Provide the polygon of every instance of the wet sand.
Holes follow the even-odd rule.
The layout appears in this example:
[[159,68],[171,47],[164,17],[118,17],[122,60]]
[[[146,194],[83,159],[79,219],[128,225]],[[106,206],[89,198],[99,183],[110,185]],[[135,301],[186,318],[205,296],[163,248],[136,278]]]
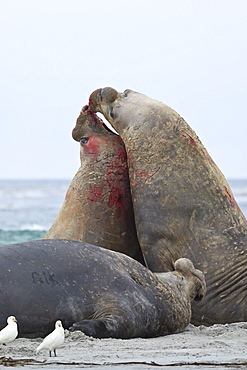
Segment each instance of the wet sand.
[[36,355],[36,348],[42,340],[41,338],[31,339],[18,338],[13,342],[6,345],[0,345],[0,365],[13,366],[17,369],[23,369],[23,366],[31,368],[62,369],[82,368],[93,369],[153,369],[157,368],[176,369],[247,369],[247,322],[222,325],[214,325],[210,327],[189,325],[183,333],[154,338],[144,339],[139,338],[126,340],[118,339],[96,339],[86,336],[80,332],[69,333],[65,330],[66,336],[64,344],[57,349],[57,357],[49,357],[48,351],[43,351]]

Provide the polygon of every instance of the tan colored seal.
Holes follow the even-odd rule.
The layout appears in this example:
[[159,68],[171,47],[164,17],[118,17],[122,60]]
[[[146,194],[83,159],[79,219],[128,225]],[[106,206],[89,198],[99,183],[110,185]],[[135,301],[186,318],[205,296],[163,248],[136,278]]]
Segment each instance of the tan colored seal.
[[136,232],[128,173],[125,147],[120,137],[109,130],[97,116],[84,107],[72,132],[73,138],[80,143],[80,151],[81,165],[70,185],[61,208],[49,231],[45,235],[44,239],[67,239],[83,241],[109,249],[124,253],[144,263]]
[[111,88],[103,88],[92,93],[89,101],[91,110],[101,112],[123,139],[126,148],[129,166],[129,175],[138,237],[147,266],[153,271],[166,271],[171,270],[174,262],[180,257],[187,257],[205,274],[207,285],[207,294],[204,300],[198,304],[193,305],[193,323],[200,324],[227,323],[238,321],[247,321],[247,307],[246,303],[247,287],[247,222],[239,207],[225,178],[194,132],[179,114],[166,105],[137,92],[130,90],[120,93]]

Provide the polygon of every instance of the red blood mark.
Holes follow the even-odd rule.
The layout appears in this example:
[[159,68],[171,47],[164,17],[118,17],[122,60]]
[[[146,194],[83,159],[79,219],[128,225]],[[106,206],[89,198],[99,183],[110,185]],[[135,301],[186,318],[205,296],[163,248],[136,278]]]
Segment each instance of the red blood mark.
[[[88,194],[88,201],[99,201],[105,204],[107,202],[109,208],[113,208],[113,213],[117,221],[122,221],[123,212],[122,211],[126,203],[126,190],[128,190],[129,186],[127,170],[127,157],[125,149],[123,146],[117,146],[112,160],[109,164],[107,169],[105,181],[104,179],[101,184],[90,186],[90,190]],[[93,138],[90,138],[89,142],[83,146],[88,153],[94,154],[95,157],[99,154],[100,146],[100,142]],[[109,194],[108,198],[105,196]],[[109,192],[107,189],[108,186]]]
[[86,111],[87,114],[90,115],[96,119],[97,119],[97,123],[100,125],[103,125],[104,123],[95,113],[91,111],[91,105],[93,105],[93,100],[91,99],[89,99],[88,109]]
[[120,221],[122,216],[122,212],[124,200],[124,191],[119,187],[115,187],[111,185],[110,188],[110,193],[108,202],[108,206],[112,208],[113,207],[117,208],[116,209],[115,216],[117,221]]
[[122,208],[123,204],[122,193],[119,188],[116,188],[112,187],[111,189],[108,203],[110,207],[116,206],[115,207],[118,209]]
[[83,113],[85,115],[92,116],[98,118],[96,114],[91,111],[89,105],[84,105],[86,106],[83,106],[81,113]]
[[94,114],[90,109],[90,108],[86,111],[85,111],[87,115],[92,116],[94,119],[96,115],[95,116],[95,112]]
[[122,183],[127,176],[127,159],[126,152],[124,148],[125,147],[118,147],[115,152],[115,156],[113,158],[112,162],[109,164],[107,173],[107,177],[108,185],[111,186],[110,184],[113,183],[115,188],[115,186],[120,187]]
[[124,163],[127,161],[127,155],[124,147],[121,147],[117,149],[116,152],[117,158],[114,158],[118,161],[123,164]]
[[125,148],[121,146],[116,149],[115,155],[111,163],[109,164],[107,172],[107,176],[106,180],[110,190],[110,193],[108,203],[109,207],[116,207],[116,218],[119,222],[121,219],[121,215],[122,215],[121,211],[123,208],[125,202],[125,198],[126,190],[129,185],[126,179],[128,179],[127,172],[127,158]]
[[96,138],[93,136],[91,137],[90,137],[87,143],[82,145],[86,154],[92,154],[95,160],[97,160],[100,150],[100,141]]
[[182,136],[188,138],[189,136],[189,139],[193,146],[194,145],[196,147],[197,147],[197,143],[195,141],[190,135],[186,134],[182,134]]
[[143,170],[144,171],[140,171],[139,173],[140,177],[145,178],[147,178],[149,174],[149,173]]
[[90,107],[93,103],[93,100],[91,99],[89,99],[89,104],[84,106],[82,109],[82,112],[87,115],[90,116],[91,116],[100,124],[102,124],[103,123],[95,113],[91,111]]
[[192,144],[193,145],[197,147],[197,145],[195,141],[192,137],[189,137],[190,141]]
[[[129,186],[127,171],[127,157],[125,149],[123,146],[117,146],[112,160],[109,164],[107,169],[105,181],[104,179],[101,184],[90,186],[90,190],[88,194],[88,201],[100,201],[104,203],[108,202],[107,203],[109,208],[115,208],[113,213],[118,221],[122,221],[122,210],[126,202],[125,196],[126,194],[126,190]],[[94,137],[90,137],[90,138],[87,144],[83,145],[85,152],[93,155],[92,157],[96,160],[100,152],[100,146],[101,142]],[[110,194],[108,198],[106,198],[106,194]],[[110,189],[107,192],[107,186]]]
[[236,205],[236,204],[233,197],[228,190],[226,186],[224,186],[225,192],[228,197],[230,201],[231,206],[234,208]]
[[103,186],[95,185],[97,186],[90,186],[90,193],[88,195],[88,200],[90,201],[94,201],[98,200],[102,198]]

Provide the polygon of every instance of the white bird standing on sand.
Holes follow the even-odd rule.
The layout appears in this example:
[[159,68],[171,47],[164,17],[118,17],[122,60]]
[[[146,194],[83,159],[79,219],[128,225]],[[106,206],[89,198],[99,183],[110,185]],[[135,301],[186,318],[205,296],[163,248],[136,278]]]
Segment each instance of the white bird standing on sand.
[[8,325],[3,328],[0,332],[0,344],[5,344],[14,341],[18,334],[18,330],[17,321],[15,317],[13,316],[9,316],[7,319],[7,323]]
[[56,350],[64,341],[64,329],[60,320],[57,320],[55,324],[55,328],[53,332],[52,332],[44,338],[43,342],[39,345],[36,351],[37,353],[42,350],[44,349],[48,349],[49,351],[49,355],[51,358],[51,353],[52,349],[54,352],[54,356],[56,356]]

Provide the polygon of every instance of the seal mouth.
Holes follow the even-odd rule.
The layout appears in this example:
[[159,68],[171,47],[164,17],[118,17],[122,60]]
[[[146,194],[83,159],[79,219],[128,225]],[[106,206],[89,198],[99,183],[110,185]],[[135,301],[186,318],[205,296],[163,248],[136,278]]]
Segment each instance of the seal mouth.
[[[95,118],[95,120],[98,122],[95,124],[100,124],[102,126],[109,132],[117,136],[119,135],[117,134],[106,124],[105,123],[100,117],[98,117],[96,113],[94,113],[91,109],[90,102],[91,100],[91,104],[93,104],[92,99],[89,99],[89,105],[85,105],[82,109],[81,112],[86,113],[84,114],[90,115]],[[101,99],[101,88],[99,92]]]
[[79,117],[77,118],[76,125],[72,131],[72,136],[75,141],[80,142],[81,138],[85,136],[85,132],[86,132],[84,126],[87,121],[90,128],[89,131],[92,130],[96,133],[104,132],[104,130],[114,135],[119,136],[114,132],[113,132],[109,126],[95,113],[91,111],[90,106],[91,105],[84,105],[81,110]]
[[101,125],[109,132],[114,135],[119,136],[119,135],[115,133],[115,132],[110,129],[110,127],[109,127],[102,121],[101,120]]

